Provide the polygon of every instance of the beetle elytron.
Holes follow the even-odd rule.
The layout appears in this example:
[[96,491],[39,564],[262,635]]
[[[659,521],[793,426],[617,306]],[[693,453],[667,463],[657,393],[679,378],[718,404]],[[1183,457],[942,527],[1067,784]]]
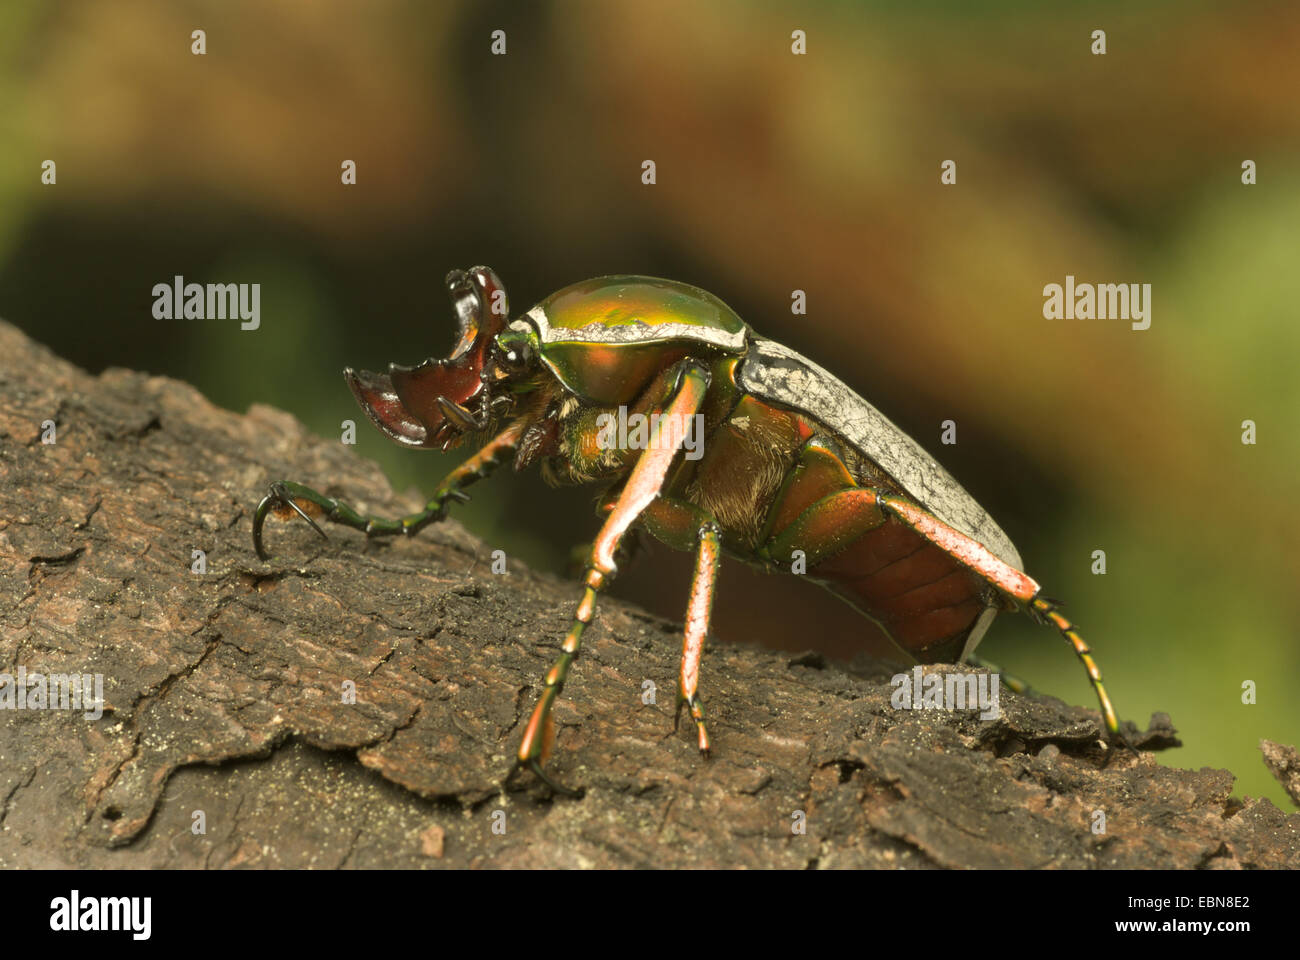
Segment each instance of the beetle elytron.
[[[252,534],[259,558],[267,559],[261,535],[267,514],[303,517],[324,537],[315,516],[378,536],[413,533],[445,516],[451,501],[469,499],[463,489],[509,458],[517,471],[538,460],[548,483],[609,483],[599,509],[606,518],[586,560],[585,586],[570,628],[522,737],[516,760],[561,793],[542,769],[554,736],[551,711],[594,615],[597,595],[616,574],[615,551],[634,522],[673,548],[697,551],[679,675],[677,710],[688,706],[704,756],[711,748],[697,682],[721,551],[755,565],[788,570],[797,557],[812,578],[876,622],[906,659],[929,663],[968,659],[999,609],[1022,610],[1059,628],[1089,673],[1109,734],[1120,737],[1119,724],[1086,643],[1029,576],[1009,538],[952,477],[904,433],[832,375],[786,347],[757,335],[717,297],[687,284],[639,276],[603,277],[568,286],[510,323],[504,290],[493,270],[478,267],[449,273],[446,283],[458,318],[459,338],[450,358],[409,367],[390,364],[389,374],[344,371],[357,399],[377,426],[396,442],[410,447],[446,449],[473,440],[479,451],[444,479],[422,512],[395,520],[363,517],[347,505],[294,482],[276,481],[256,510]],[[648,443],[620,446],[597,442],[607,418],[620,410],[651,419]],[[704,424],[702,457],[690,459],[680,450],[688,427],[698,414]]]

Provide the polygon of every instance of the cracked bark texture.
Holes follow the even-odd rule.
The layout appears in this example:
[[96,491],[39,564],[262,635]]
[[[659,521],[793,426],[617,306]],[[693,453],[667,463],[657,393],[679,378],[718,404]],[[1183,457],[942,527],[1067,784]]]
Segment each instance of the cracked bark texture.
[[[1095,712],[1003,692],[1001,719],[890,709],[890,666],[864,659],[845,665],[715,641],[704,664],[714,759],[701,761],[689,722],[672,732],[680,627],[606,598],[558,707],[554,775],[587,788],[584,799],[553,798],[526,773],[503,786],[520,732],[580,594],[575,584],[512,565],[508,576],[490,574],[486,549],[452,519],[411,540],[373,541],[338,527],[325,544],[303,524],[271,523],[268,543],[281,560],[259,563],[250,546],[251,512],[272,478],[301,479],[377,514],[399,515],[423,505],[391,491],[379,470],[338,443],[310,436],[290,415],[257,405],[244,416],[216,408],[185,383],[114,369],[92,378],[0,322],[0,672],[102,673],[106,706],[98,720],[69,710],[0,710],[0,867],[990,867],[1300,867],[1300,818],[1261,800],[1231,801],[1231,773],[1161,767],[1149,753],[1117,755],[1103,767]],[[1150,750],[1175,741],[1166,717],[1135,738]],[[643,680],[656,682],[658,704],[642,704]],[[40,442],[44,420],[57,421],[57,443]],[[206,552],[207,573],[191,573],[192,550]],[[1105,833],[1092,833],[1096,810],[1105,811]],[[791,831],[800,810],[806,832]]]

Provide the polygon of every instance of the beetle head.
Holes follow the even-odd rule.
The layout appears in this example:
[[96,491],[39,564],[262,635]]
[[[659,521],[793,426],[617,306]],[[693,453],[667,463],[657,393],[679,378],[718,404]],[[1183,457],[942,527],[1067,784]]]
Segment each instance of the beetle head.
[[512,375],[497,363],[511,353],[511,363],[532,359],[516,341],[514,351],[501,349],[498,336],[506,327],[508,308],[504,287],[492,269],[482,266],[447,274],[446,285],[457,317],[458,339],[448,359],[429,359],[414,367],[390,364],[387,374],[345,369],[345,376],[359,403],[378,427],[398,443],[417,448],[450,447],[468,433],[484,430],[498,413],[512,402],[509,392],[493,388]]

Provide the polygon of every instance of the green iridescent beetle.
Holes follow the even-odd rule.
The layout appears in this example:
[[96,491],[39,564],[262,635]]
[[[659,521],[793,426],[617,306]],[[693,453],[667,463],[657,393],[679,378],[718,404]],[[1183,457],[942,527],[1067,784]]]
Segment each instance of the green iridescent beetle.
[[707,756],[711,747],[699,691],[699,672],[721,552],[762,567],[789,570],[794,566],[877,623],[904,659],[927,663],[968,661],[998,609],[1021,610],[1060,629],[1089,673],[1109,735],[1120,738],[1120,726],[1086,642],[1026,573],[1010,539],[956,481],[916,443],[833,375],[780,343],[758,336],[716,296],[687,284],[641,276],[606,276],[565,287],[511,322],[503,284],[489,268],[450,272],[446,282],[458,318],[459,338],[450,358],[408,367],[391,364],[387,374],[345,370],[351,389],[376,425],[399,444],[424,448],[477,444],[478,452],[444,479],[422,512],[396,520],[372,518],[300,484],[276,481],[255,512],[254,547],[264,561],[263,527],[268,514],[303,517],[324,537],[315,516],[375,535],[412,534],[445,516],[451,501],[469,499],[463,489],[509,458],[518,471],[538,461],[549,483],[603,482],[609,486],[599,509],[606,518],[587,559],[582,598],[520,743],[516,759],[558,792],[573,793],[548,778],[542,767],[553,738],[551,711],[595,613],[596,596],[616,575],[615,552],[634,523],[673,548],[697,552],[686,617],[677,709],[687,706],[697,728],[699,750]]

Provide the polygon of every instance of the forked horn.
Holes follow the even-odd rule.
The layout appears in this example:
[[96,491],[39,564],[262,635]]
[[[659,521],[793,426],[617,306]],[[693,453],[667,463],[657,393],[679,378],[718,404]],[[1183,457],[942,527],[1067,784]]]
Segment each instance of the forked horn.
[[504,287],[492,269],[481,266],[465,271],[451,270],[445,281],[457,320],[458,338],[449,357],[441,360],[428,359],[413,367],[390,363],[387,375],[347,368],[344,376],[357,399],[376,426],[399,444],[422,448],[440,447],[475,424],[473,410],[485,387],[481,375],[493,340],[505,327],[509,314]]

